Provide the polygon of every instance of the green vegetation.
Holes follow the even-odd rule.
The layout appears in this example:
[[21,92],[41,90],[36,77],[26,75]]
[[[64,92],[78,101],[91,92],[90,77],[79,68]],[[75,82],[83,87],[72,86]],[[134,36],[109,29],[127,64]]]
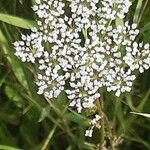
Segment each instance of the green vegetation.
[[[43,97],[36,94],[37,88],[34,82],[34,71],[29,63],[21,63],[14,55],[13,42],[20,38],[20,33],[28,33],[30,28],[36,25],[35,21],[36,17],[31,8],[35,0],[0,0],[0,150],[21,150],[19,149],[28,150],[95,150],[99,141],[99,136],[96,128],[92,138],[85,138],[85,131],[88,127],[88,119],[78,114],[69,108],[68,109],[67,99],[65,93],[61,93],[57,100],[51,102],[47,101]],[[105,127],[108,132],[108,137],[117,145],[119,150],[150,150],[150,103],[150,69],[143,74],[139,74],[138,78],[134,84],[132,92],[118,98],[108,93],[104,93],[104,108],[103,110],[107,116],[105,123]],[[133,4],[130,10],[130,14],[127,15],[128,19],[137,23],[140,30],[139,40],[150,43],[150,0],[133,0]]]

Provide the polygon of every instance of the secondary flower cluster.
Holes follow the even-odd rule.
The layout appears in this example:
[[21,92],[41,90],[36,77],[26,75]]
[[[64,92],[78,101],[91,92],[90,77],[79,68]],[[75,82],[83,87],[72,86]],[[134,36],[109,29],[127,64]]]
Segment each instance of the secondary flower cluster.
[[92,137],[93,129],[94,127],[101,128],[99,124],[99,120],[102,118],[100,116],[96,114],[94,118],[90,121],[90,125],[92,126],[88,127],[90,128],[86,130],[85,135],[85,136]]
[[106,88],[108,92],[113,91],[117,97],[122,93],[131,91],[132,84],[136,77],[134,73],[137,70],[142,73],[145,69],[149,69],[150,65],[150,51],[149,44],[137,43],[135,40],[139,32],[135,24],[129,25],[128,21],[121,25],[116,25],[114,20],[118,18],[122,19],[128,11],[131,4],[129,0],[66,0],[65,2],[62,0],[36,0],[36,4],[33,9],[37,15],[37,20],[38,28],[33,28],[30,35],[22,35],[22,40],[14,43],[15,51],[16,49],[15,55],[19,57],[24,62],[29,62],[36,64],[37,72],[37,78],[38,94],[43,94],[45,97],[50,99],[55,98],[63,91],[67,93],[69,101],[71,107],[76,107],[78,112],[81,113],[83,108],[91,108],[100,96],[99,90],[102,88]]

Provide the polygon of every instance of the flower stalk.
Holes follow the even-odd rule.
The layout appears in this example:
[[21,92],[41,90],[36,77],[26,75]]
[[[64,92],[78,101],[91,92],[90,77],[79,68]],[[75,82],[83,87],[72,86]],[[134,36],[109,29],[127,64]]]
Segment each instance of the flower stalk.
[[100,139],[99,146],[99,150],[103,150],[104,146],[105,136],[105,126],[104,119],[103,106],[104,108],[103,104],[103,100],[101,99],[97,99],[96,103],[98,111],[98,113],[101,118],[99,121],[100,127]]

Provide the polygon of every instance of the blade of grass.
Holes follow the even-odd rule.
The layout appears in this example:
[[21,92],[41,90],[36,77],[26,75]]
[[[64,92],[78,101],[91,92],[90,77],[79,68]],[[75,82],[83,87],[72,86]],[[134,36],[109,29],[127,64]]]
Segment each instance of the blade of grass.
[[140,137],[133,135],[135,136],[130,137],[132,136],[126,136],[124,137],[132,141],[136,141],[135,142],[143,144],[145,147],[146,148],[148,149],[146,150],[150,150],[150,144],[142,139],[143,138],[138,138]]
[[141,11],[143,0],[138,0],[138,1],[134,15],[133,20],[134,23],[138,23],[139,22],[139,18]]
[[143,99],[142,99],[140,104],[138,105],[137,110],[142,110],[142,109],[144,106],[149,97],[150,93],[150,89],[145,95]]
[[[128,119],[124,121],[126,122],[124,123],[127,130],[131,128],[132,125],[135,121],[137,117],[138,116],[133,116]],[[142,111],[144,107],[144,105],[146,101],[147,99],[148,101],[149,90],[145,95],[143,99],[139,105],[136,109],[138,111]],[[132,99],[129,100],[132,101]]]
[[50,131],[43,145],[42,144],[41,150],[47,150],[48,145],[50,142],[50,141],[54,134],[57,127],[57,125],[55,123],[52,130],[50,130]]
[[150,114],[144,113],[131,112],[130,113],[142,116],[149,118],[150,118]]
[[147,31],[148,30],[150,30],[150,22],[148,23],[142,28],[141,28],[140,32],[143,33]]
[[0,145],[0,150],[21,150],[23,149],[16,148],[9,146],[4,145]]
[[[139,24],[141,20],[145,10],[147,6],[149,0],[145,0],[145,2],[142,10],[139,16],[138,23]],[[141,0],[141,1],[142,1],[143,0]]]
[[30,29],[34,27],[35,25],[36,27],[36,23],[33,21],[25,19],[19,17],[6,14],[0,13],[0,21],[7,23],[14,26],[20,27],[26,29]]
[[25,76],[24,73],[23,67],[21,63],[17,60],[13,54],[13,53],[7,42],[7,40],[3,34],[1,30],[0,31],[0,37],[1,41],[0,39],[1,46],[3,50],[5,55],[6,55],[6,57],[8,60],[11,66],[13,71],[14,71],[14,73],[19,81],[23,86],[25,89],[29,89],[27,81]]

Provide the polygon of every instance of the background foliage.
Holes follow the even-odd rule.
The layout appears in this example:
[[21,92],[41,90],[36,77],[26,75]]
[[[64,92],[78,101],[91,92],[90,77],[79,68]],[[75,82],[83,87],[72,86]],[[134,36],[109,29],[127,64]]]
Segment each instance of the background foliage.
[[[56,150],[95,150],[99,138],[95,131],[93,138],[85,138],[84,133],[85,130],[88,126],[88,120],[75,112],[74,112],[67,107],[67,101],[65,93],[61,93],[57,101],[54,101],[50,104],[41,96],[36,95],[36,87],[34,83],[34,72],[29,64],[22,64],[14,55],[14,51],[12,43],[20,38],[20,34],[23,33],[27,34],[32,26],[36,25],[35,21],[36,17],[31,8],[34,3],[34,0],[0,0],[0,150],[17,150],[21,149],[28,150],[49,150],[47,149]],[[107,115],[110,122],[106,123],[106,128],[113,128],[113,135],[109,136],[114,139],[118,137],[122,139],[118,149],[121,150],[150,150],[150,118],[129,113],[132,112],[139,112],[150,113],[150,70],[143,74],[139,74],[131,93],[117,99],[116,97],[108,93],[104,94],[105,109],[104,111]],[[137,22],[140,30],[139,40],[141,39],[150,44],[150,0],[133,0],[133,4],[127,17],[131,21]]]

